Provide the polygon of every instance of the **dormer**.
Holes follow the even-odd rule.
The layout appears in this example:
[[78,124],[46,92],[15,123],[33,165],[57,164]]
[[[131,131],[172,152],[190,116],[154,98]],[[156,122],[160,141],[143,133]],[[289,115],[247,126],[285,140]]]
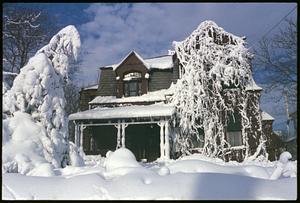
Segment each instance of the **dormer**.
[[116,97],[121,98],[119,97],[139,96],[148,92],[148,84],[149,72],[149,68],[147,64],[136,52],[132,51],[118,64],[113,67],[114,70],[116,75]]
[[118,64],[114,64],[100,67],[101,73],[99,79],[99,86],[97,92],[98,96],[113,96],[119,98],[123,97],[138,96],[146,94],[150,92],[169,88],[172,82],[176,83],[179,76],[178,61],[175,54],[171,53],[171,51],[169,55],[163,55],[150,58],[143,59],[137,52],[132,51],[122,60]]

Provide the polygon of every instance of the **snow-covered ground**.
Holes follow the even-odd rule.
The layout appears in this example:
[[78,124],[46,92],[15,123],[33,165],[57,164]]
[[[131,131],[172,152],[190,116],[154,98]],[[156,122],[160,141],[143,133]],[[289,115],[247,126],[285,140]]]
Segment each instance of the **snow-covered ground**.
[[53,169],[52,175],[47,177],[42,177],[39,175],[44,173],[43,168],[30,175],[24,175],[17,173],[6,173],[2,174],[3,179],[2,184],[2,199],[52,199],[91,199],[106,200],[117,199],[126,200],[130,199],[157,200],[202,200],[207,199],[226,200],[247,200],[251,199],[258,200],[295,200],[297,197],[297,161],[292,162],[287,160],[290,157],[288,153],[283,154],[280,161],[272,162],[249,162],[245,163],[229,162],[223,162],[222,160],[206,158],[199,154],[196,154],[176,160],[162,161],[161,159],[151,163],[137,163],[134,156],[129,150],[123,148],[116,151],[108,153],[107,157],[93,156],[85,156],[85,166],[81,167],[68,166],[61,169]]

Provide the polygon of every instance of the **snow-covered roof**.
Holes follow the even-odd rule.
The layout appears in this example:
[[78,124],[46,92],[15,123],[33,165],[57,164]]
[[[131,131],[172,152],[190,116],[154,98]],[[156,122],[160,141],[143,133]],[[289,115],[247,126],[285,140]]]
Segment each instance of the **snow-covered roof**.
[[261,112],[262,120],[275,120],[274,117],[271,116],[271,115],[264,111]]
[[74,120],[95,119],[104,119],[125,118],[136,118],[149,117],[168,116],[172,116],[175,112],[175,108],[172,106],[167,104],[161,103],[156,103],[158,104],[146,105],[138,105],[126,106],[110,108],[97,108],[72,114],[69,116],[69,120]]
[[93,85],[83,88],[84,90],[97,89],[98,89],[98,84],[94,85]]
[[[143,63],[148,69],[171,69],[173,66],[173,62],[172,55],[166,55],[154,57],[146,59],[143,59],[140,55],[133,51],[133,52]],[[123,59],[120,63],[116,64],[108,65],[101,68],[108,68],[112,67],[114,71],[115,70],[116,70],[118,66],[122,64],[124,61],[132,52],[130,52],[127,56],[123,58]]]
[[88,103],[90,104],[99,104],[118,103],[123,103],[142,102],[149,102],[164,101],[166,100],[165,95],[169,95],[172,94],[172,89],[170,88],[168,89],[164,89],[156,91],[150,92],[149,92],[146,94],[140,96],[126,97],[120,98],[116,98],[116,96],[98,96]]
[[251,83],[246,86],[246,90],[263,90],[263,88],[262,88],[256,84],[256,83],[253,78],[252,78],[250,82]]
[[173,56],[171,55],[164,55],[166,56],[162,56],[146,59],[145,58],[145,62],[149,64],[150,66],[150,68],[155,69],[171,69],[173,66],[173,58],[172,60]]

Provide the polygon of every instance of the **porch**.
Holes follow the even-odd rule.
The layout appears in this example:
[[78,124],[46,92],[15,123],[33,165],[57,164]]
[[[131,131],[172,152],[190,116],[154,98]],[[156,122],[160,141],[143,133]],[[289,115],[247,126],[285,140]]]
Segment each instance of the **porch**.
[[[83,149],[84,136],[86,136],[85,131],[86,127],[92,129],[94,135],[89,137],[90,149],[95,148],[95,142],[100,144],[104,151],[113,150],[124,147],[130,149],[136,155],[137,159],[146,159],[151,161],[158,158],[163,159],[170,159],[170,142],[171,122],[173,115],[175,112],[174,107],[159,102],[158,104],[146,105],[145,106],[139,105],[124,106],[111,108],[98,108],[76,113],[69,116],[69,120],[73,121],[75,125],[75,144],[82,149]],[[107,146],[101,145],[101,139],[103,142],[105,138]],[[147,128],[147,126],[154,129]],[[108,128],[111,130],[104,130]]]

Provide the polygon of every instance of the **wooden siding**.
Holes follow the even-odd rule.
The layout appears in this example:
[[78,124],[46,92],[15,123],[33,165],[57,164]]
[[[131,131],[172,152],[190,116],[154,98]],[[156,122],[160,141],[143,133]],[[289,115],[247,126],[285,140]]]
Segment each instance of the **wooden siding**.
[[97,96],[115,96],[116,92],[116,75],[112,68],[108,68],[110,69],[101,69],[100,80],[99,79],[99,84],[97,92]]
[[149,87],[148,91],[156,91],[162,89],[166,89],[170,87],[173,77],[173,73],[172,69],[164,70],[153,69],[150,73],[149,82]]
[[89,108],[89,104],[88,104],[91,100],[97,96],[98,96],[97,94],[97,90],[95,89],[90,89],[86,90],[81,90],[80,93],[80,111],[88,110]]

